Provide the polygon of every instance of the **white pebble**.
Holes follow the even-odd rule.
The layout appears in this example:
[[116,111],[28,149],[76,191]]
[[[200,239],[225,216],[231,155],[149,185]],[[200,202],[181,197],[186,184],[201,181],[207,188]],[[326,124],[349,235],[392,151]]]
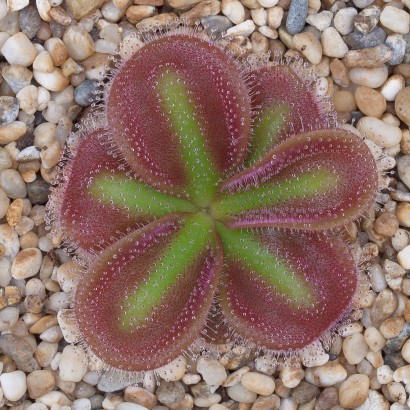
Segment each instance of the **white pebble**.
[[396,7],[386,5],[384,8],[380,16],[380,22],[387,28],[391,30],[396,33],[405,34],[409,33],[410,27],[410,16],[407,12]]
[[393,147],[400,143],[402,136],[402,132],[400,128],[386,123],[377,118],[373,117],[364,117],[359,120],[357,124],[357,128],[363,135],[371,140],[378,145],[383,148],[388,148]]
[[23,396],[27,389],[26,376],[24,372],[20,370],[12,371],[13,372],[4,373],[0,375],[0,384],[4,394],[5,398],[11,401],[17,401]]
[[405,86],[405,81],[403,76],[399,74],[395,74],[390,77],[387,80],[383,85],[380,90],[381,94],[384,96],[387,101],[394,101],[397,95]]
[[180,356],[168,364],[156,370],[156,374],[157,374],[163,379],[169,381],[176,381],[180,380],[184,376],[186,369],[186,365],[187,365],[185,357]]
[[232,27],[227,30],[227,35],[230,36],[243,36],[247,37],[251,35],[255,30],[256,27],[254,22],[250,19],[245,21],[244,22]]
[[246,372],[242,377],[241,382],[243,386],[249,390],[259,395],[266,396],[270,395],[274,392],[275,388],[275,383],[272,377],[254,372]]
[[42,260],[42,255],[40,250],[36,248],[27,248],[20,251],[17,255],[12,264],[11,270],[13,278],[19,280],[28,278],[36,275],[39,271],[41,266]]
[[210,385],[222,385],[227,378],[227,374],[225,368],[216,360],[206,358],[202,356],[198,359],[197,366],[197,370],[202,376],[205,382]]
[[86,373],[88,369],[88,363],[86,354],[81,346],[76,346],[70,345],[65,347],[62,353],[61,358],[59,364],[59,375],[62,380],[66,381],[70,381],[79,382]]
[[223,14],[231,20],[234,24],[238,24],[242,23],[245,19],[245,10],[243,5],[237,0],[222,0],[221,7],[222,14]]
[[8,39],[3,46],[1,50],[3,55],[10,64],[20,65],[26,67],[30,66],[33,62],[37,55],[37,51],[32,42],[28,38],[26,34],[22,32],[19,32]]
[[322,32],[321,41],[323,50],[323,54],[329,57],[343,58],[348,51],[348,47],[347,46],[338,32],[334,27],[329,27]]
[[239,383],[235,385],[227,388],[227,393],[230,398],[236,401],[243,403],[253,403],[256,399],[257,398],[257,394],[248,390],[240,383]]
[[410,245],[408,245],[397,254],[397,259],[400,265],[405,269],[410,269]]
[[365,68],[357,67],[350,70],[349,74],[351,81],[358,85],[367,86],[371,88],[377,88],[384,84],[388,77],[388,70],[387,66],[383,65],[383,66],[375,68]]

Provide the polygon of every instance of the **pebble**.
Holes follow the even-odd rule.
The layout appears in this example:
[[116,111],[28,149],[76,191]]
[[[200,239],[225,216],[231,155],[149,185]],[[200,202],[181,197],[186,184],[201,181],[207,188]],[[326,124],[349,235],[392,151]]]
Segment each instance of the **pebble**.
[[322,58],[322,47],[320,42],[317,37],[313,34],[308,32],[305,32],[294,35],[293,42],[296,48],[313,64],[319,64]]
[[357,106],[366,116],[380,118],[386,109],[386,101],[383,95],[378,91],[366,86],[357,87],[354,95]]
[[396,33],[405,34],[409,33],[410,27],[410,15],[405,11],[395,7],[387,5],[383,9],[380,16],[380,22],[387,28]]
[[321,41],[323,52],[323,54],[329,57],[343,58],[348,51],[348,47],[347,46],[338,32],[334,27],[329,27],[322,32]]
[[[25,184],[20,175],[16,170],[12,169],[6,169],[0,172],[0,185],[9,198],[15,199],[16,198],[24,198],[27,192]],[[0,142],[1,140],[1,131],[0,133]]]
[[406,227],[410,227],[410,203],[402,202],[400,202],[397,207],[396,211],[396,215],[398,219],[401,226]]
[[79,26],[70,26],[65,32],[63,37],[63,41],[67,49],[67,53],[73,60],[77,61],[81,61],[94,54],[95,49],[94,46],[94,42],[92,38],[89,33]]
[[[320,31],[322,31],[330,27],[333,16],[333,12],[326,10],[324,10],[319,13],[313,14],[309,14],[307,18],[306,19],[307,22],[316,28]],[[282,8],[279,9],[283,10]]]
[[[187,364],[186,360],[182,355],[168,364],[156,370],[156,374],[166,381],[176,381],[180,380],[184,376],[186,369]],[[78,264],[75,268],[78,272],[79,267]],[[73,281],[76,278],[72,277]]]
[[36,35],[37,31],[41,28],[41,18],[38,13],[37,9],[34,5],[30,5],[22,9],[19,13],[19,24],[22,30],[27,36],[29,39],[33,39]]
[[[74,410],[91,410],[92,406],[91,401],[87,398],[82,398],[80,399],[74,400],[71,406],[71,409]],[[143,407],[142,406],[140,410],[146,409]],[[119,409],[121,404],[116,408]]]
[[405,269],[410,269],[410,245],[408,245],[399,252],[398,251],[397,258],[397,259],[401,266]]
[[348,67],[366,67],[371,68],[380,67],[387,62],[393,57],[393,52],[390,48],[385,45],[379,45],[379,46],[357,50],[351,50],[346,53],[343,59],[344,64]]
[[402,133],[399,127],[388,124],[375,117],[363,117],[358,121],[357,125],[357,129],[364,135],[372,141],[381,147],[386,148],[397,146],[400,142],[402,135]]
[[65,347],[64,347],[60,361],[59,366],[59,376],[62,380],[67,381],[79,382],[88,370],[88,363],[85,352],[81,346],[76,346],[70,345]]
[[26,376],[24,372],[20,370],[16,370],[8,373],[4,373],[0,375],[0,384],[4,394],[5,398],[11,401],[16,401],[20,399],[24,394],[27,390]]
[[367,86],[371,88],[378,88],[387,80],[388,76],[388,70],[386,65],[376,68],[361,68],[359,67],[351,69],[349,74],[351,81],[358,85]]
[[377,328],[373,327],[370,327],[366,329],[364,333],[364,337],[368,346],[370,350],[374,352],[378,352],[382,350],[386,343],[386,339],[384,337]]
[[37,177],[34,181],[27,184],[27,195],[30,201],[34,205],[40,204],[44,204],[47,202],[50,191],[50,184],[40,177]]
[[381,12],[381,8],[377,5],[372,5],[362,10],[359,14],[354,17],[354,26],[356,30],[362,33],[366,34],[370,32],[375,29],[379,21],[380,16]]
[[266,375],[261,374],[254,372],[246,372],[242,377],[240,382],[246,389],[259,395],[268,396],[272,394],[275,389],[275,384],[274,379]]
[[59,68],[54,68],[52,72],[48,73],[42,72],[37,70],[33,70],[34,79],[42,86],[46,89],[50,91],[59,92],[57,91],[62,91],[69,85],[70,79],[64,76]]
[[346,379],[347,373],[344,367],[338,363],[334,361],[330,361],[325,364],[321,366],[306,369],[306,380],[311,383],[319,387],[327,387],[335,385],[341,382]]
[[95,94],[100,87],[96,86],[94,81],[90,80],[85,80],[75,89],[74,94],[74,99],[77,104],[84,107],[90,106],[96,96]]
[[136,386],[126,386],[124,393],[124,400],[127,402],[131,402],[145,407],[151,410],[157,403],[157,399],[155,395],[147,390],[143,388]]
[[400,64],[403,60],[405,55],[406,49],[406,42],[401,34],[394,34],[393,35],[389,35],[386,39],[385,44],[392,50],[393,54],[391,58],[388,62],[391,65],[395,65]]
[[197,366],[197,370],[199,374],[201,374],[205,382],[210,385],[222,385],[227,378],[227,374],[225,368],[216,360],[206,358],[202,356],[198,359]]
[[217,38],[227,31],[233,25],[229,18],[224,16],[218,15],[216,16],[209,16],[201,20],[201,23],[205,28],[209,36],[214,36]]
[[251,20],[250,19],[228,29],[226,34],[229,36],[241,36],[248,37],[254,32],[256,28],[255,23]]
[[37,399],[36,400],[37,402],[45,404],[47,407],[51,408],[54,404],[57,408],[61,408],[63,406],[70,406],[71,402],[65,394],[59,391],[52,391],[50,392],[45,394]]
[[406,87],[402,89],[401,89],[397,95],[395,101],[395,109],[398,116],[401,120],[407,124],[407,126],[410,126],[410,87]]
[[65,3],[68,10],[73,16],[74,18],[79,20],[91,13],[98,8],[104,3],[104,0],[88,0],[85,2],[82,0],[66,0]]
[[257,394],[256,393],[249,390],[244,386],[240,383],[234,385],[227,388],[227,393],[230,398],[236,401],[243,403],[252,403],[256,400],[257,396]]
[[27,376],[27,386],[29,395],[31,399],[36,399],[51,391],[55,385],[55,380],[54,376],[52,372],[48,370],[36,370]]
[[16,120],[19,110],[19,104],[17,99],[13,97],[9,96],[0,96],[0,126],[5,126],[3,125],[9,124]]
[[[122,402],[124,403],[120,403],[114,408],[117,410],[148,410],[148,408],[137,404],[132,403],[128,403]],[[90,410],[91,408],[91,402],[90,404]],[[82,399],[85,400],[87,399]]]
[[42,261],[42,257],[40,249],[35,248],[28,248],[20,251],[17,255],[12,264],[11,270],[13,278],[19,280],[28,278],[34,276],[39,272]]
[[346,380],[341,383],[339,390],[339,396],[340,404],[344,407],[350,409],[358,407],[366,401],[368,394],[370,383],[369,379],[367,375],[357,374],[349,376]]
[[280,374],[280,378],[284,386],[288,388],[293,388],[297,386],[303,378],[305,375],[305,371],[300,367],[288,366],[284,366]]
[[346,37],[346,42],[350,49],[354,50],[378,46],[378,45],[383,44],[386,39],[387,35],[385,31],[381,27],[377,27],[368,33],[362,33],[357,31],[353,32]]
[[7,65],[3,67],[2,72],[3,79],[5,80],[10,87],[14,93],[18,93],[21,89],[29,85],[30,85],[31,81],[33,77],[33,73],[27,68],[19,65]]
[[156,395],[159,401],[164,404],[167,405],[177,402],[183,399],[185,395],[185,391],[183,385],[178,381],[174,382],[162,382],[156,391]]
[[10,64],[20,65],[21,66],[26,67],[30,66],[33,62],[37,55],[37,51],[32,43],[25,33],[19,32],[8,39],[3,46],[1,52],[8,62]]
[[223,0],[221,4],[221,10],[224,15],[229,18],[230,21],[235,24],[239,24],[245,21],[245,9],[243,5],[237,0]]
[[34,356],[41,367],[45,368],[50,366],[52,360],[55,356],[58,350],[58,343],[51,343],[43,341],[41,342],[40,342],[34,354]]
[[14,307],[6,307],[1,310],[0,311],[0,331],[2,331],[10,329],[18,321],[19,317],[19,309]]
[[395,101],[396,98],[401,89],[405,88],[405,81],[403,76],[399,74],[393,74],[393,75],[389,77],[385,83],[381,86],[380,93],[385,97],[386,101]]
[[354,18],[358,13],[356,9],[352,7],[347,7],[340,10],[335,14],[333,22],[336,29],[341,35],[348,35],[353,31],[354,27]]
[[304,27],[306,18],[308,14],[308,0],[291,0],[286,22],[286,30],[290,35],[294,35],[301,32]]

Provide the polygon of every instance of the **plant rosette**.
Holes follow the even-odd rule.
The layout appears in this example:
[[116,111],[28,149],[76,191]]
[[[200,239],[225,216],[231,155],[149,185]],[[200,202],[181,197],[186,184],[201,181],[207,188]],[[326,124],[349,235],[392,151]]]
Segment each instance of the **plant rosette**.
[[108,369],[134,374],[161,368],[182,355],[202,349],[212,354],[221,346],[255,348],[271,357],[297,355],[303,349],[326,339],[352,312],[360,285],[360,272],[350,247],[340,234],[347,225],[366,214],[375,201],[379,175],[376,161],[363,139],[336,124],[329,100],[318,87],[315,79],[300,62],[289,63],[281,59],[274,63],[265,57],[234,58],[220,41],[212,41],[202,33],[183,28],[171,30],[145,42],[132,38],[138,45],[117,66],[104,90],[104,110],[83,121],[80,130],[69,138],[62,160],[61,173],[48,205],[49,220],[54,232],[62,233],[65,245],[74,250],[85,269],[78,271],[72,313],[79,336],[77,340],[87,351],[95,368]]

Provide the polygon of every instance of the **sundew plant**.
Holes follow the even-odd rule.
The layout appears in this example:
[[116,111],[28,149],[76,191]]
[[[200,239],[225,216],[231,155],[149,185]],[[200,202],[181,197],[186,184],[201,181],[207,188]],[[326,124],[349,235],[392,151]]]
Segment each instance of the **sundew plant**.
[[66,244],[73,248],[86,269],[79,275],[73,303],[74,316],[82,344],[99,368],[138,372],[157,369],[199,346],[212,354],[221,344],[232,347],[240,345],[273,355],[295,354],[310,344],[319,342],[350,315],[359,286],[359,270],[349,247],[340,234],[348,224],[365,215],[374,202],[378,186],[376,162],[362,138],[337,126],[327,98],[319,96],[314,79],[301,64],[280,61],[272,64],[267,58],[236,59],[219,43],[186,28],[172,30],[145,41],[117,65],[104,90],[104,112],[84,121],[80,130],[71,136],[65,149],[58,186],[54,189],[48,207],[49,218],[54,229],[63,233]]

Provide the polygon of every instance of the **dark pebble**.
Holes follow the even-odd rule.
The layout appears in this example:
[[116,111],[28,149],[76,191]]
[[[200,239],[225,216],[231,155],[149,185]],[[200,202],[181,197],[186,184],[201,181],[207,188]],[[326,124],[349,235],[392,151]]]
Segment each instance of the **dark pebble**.
[[33,145],[34,141],[34,139],[33,130],[27,130],[25,134],[20,137],[16,142],[16,148],[20,150],[20,151],[28,147]]
[[17,99],[13,97],[9,96],[0,96],[0,126],[8,124],[12,122],[17,118],[19,110],[19,104]]
[[74,99],[77,104],[83,107],[85,107],[90,106],[92,102],[95,98],[97,96],[93,93],[99,89],[95,84],[96,83],[92,80],[84,80],[75,90],[74,95]]
[[346,42],[350,49],[356,50],[359,49],[374,47],[378,45],[383,44],[386,39],[387,35],[385,31],[379,27],[377,27],[367,34],[365,34],[358,32],[354,32],[348,35],[346,39]]
[[33,39],[41,26],[41,17],[40,17],[36,7],[32,5],[30,5],[20,10],[19,15],[19,23],[22,30],[26,34],[29,39]]
[[185,392],[184,386],[179,382],[162,382],[157,390],[156,394],[159,401],[165,405],[177,402],[183,399]]
[[393,353],[401,351],[402,348],[405,343],[408,339],[410,335],[410,323],[406,322],[405,322],[404,326],[399,335],[393,338],[389,339],[387,339],[385,347],[383,349],[384,352],[389,353]]
[[394,371],[398,368],[408,365],[408,364],[403,358],[401,354],[401,352],[398,352],[394,353],[386,354],[384,358],[384,364],[387,365]]
[[305,22],[308,12],[308,0],[291,0],[291,2],[286,22],[286,29],[289,34],[294,35],[301,32],[305,26]]
[[291,394],[291,396],[296,403],[301,404],[307,403],[311,401],[316,397],[317,397],[320,392],[319,388],[307,382],[303,381],[301,382],[300,382],[298,386],[294,388]]
[[23,339],[17,336],[10,334],[5,334],[0,336],[0,349],[2,353],[8,356],[18,364],[16,365],[22,365],[29,364],[33,356],[34,352],[30,344]]
[[201,20],[201,22],[205,29],[207,33],[210,37],[218,38],[226,31],[234,25],[227,17],[218,15],[216,16],[210,16],[205,18]]
[[62,38],[63,35],[67,27],[64,26],[52,19],[49,24],[51,31],[54,37],[61,38]]
[[27,194],[30,201],[33,205],[42,204],[46,203],[48,199],[48,196],[50,192],[50,184],[40,177],[32,182],[27,184]]

